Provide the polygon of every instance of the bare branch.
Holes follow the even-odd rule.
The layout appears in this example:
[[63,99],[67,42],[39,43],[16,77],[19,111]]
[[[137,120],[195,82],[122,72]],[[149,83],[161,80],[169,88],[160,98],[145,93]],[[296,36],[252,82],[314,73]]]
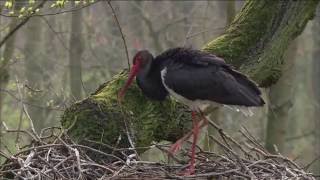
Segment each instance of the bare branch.
[[[7,40],[18,30],[29,21],[32,16],[28,16],[24,19],[14,28],[0,41],[0,48],[4,45]],[[34,8],[31,14],[34,14],[36,9],[38,9],[42,7],[47,1],[48,0],[43,0],[41,3]]]
[[130,62],[128,50],[125,38],[125,35],[124,35],[120,24],[114,9],[111,3],[111,0],[108,0],[107,3],[112,11],[112,14],[119,30],[120,31],[123,42],[125,49],[127,60],[128,67],[130,70]]

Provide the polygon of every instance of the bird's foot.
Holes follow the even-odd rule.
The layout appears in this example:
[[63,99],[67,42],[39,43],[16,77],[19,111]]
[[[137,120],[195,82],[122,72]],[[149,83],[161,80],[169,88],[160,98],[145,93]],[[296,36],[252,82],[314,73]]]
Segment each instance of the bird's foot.
[[181,140],[183,139],[179,139],[177,142],[172,145],[171,146],[169,150],[170,153],[174,155],[181,149],[183,141]]
[[195,165],[194,164],[190,164],[188,168],[183,171],[179,173],[178,174],[178,175],[185,176],[193,175],[195,172]]

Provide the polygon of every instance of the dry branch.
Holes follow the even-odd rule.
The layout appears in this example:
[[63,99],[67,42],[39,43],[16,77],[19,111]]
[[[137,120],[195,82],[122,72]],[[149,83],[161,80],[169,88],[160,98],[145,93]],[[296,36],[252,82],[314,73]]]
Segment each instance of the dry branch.
[[[259,150],[249,158],[233,149],[228,147],[227,143],[232,143],[233,140],[227,139],[227,142],[214,138],[215,140],[227,152],[220,154],[210,152],[206,152],[198,149],[197,157],[196,172],[194,175],[186,176],[179,175],[187,166],[179,159],[172,165],[154,162],[136,160],[130,156],[125,159],[118,157],[113,153],[109,154],[94,148],[74,143],[61,129],[57,133],[52,133],[58,129],[54,127],[44,129],[41,134],[40,141],[31,143],[28,147],[13,155],[9,156],[1,152],[0,154],[7,158],[6,162],[0,167],[0,178],[21,178],[30,179],[34,178],[45,179],[106,179],[110,178],[119,179],[202,179],[214,178],[265,179],[292,179],[296,178],[307,179],[315,179],[310,173],[306,172],[292,161],[280,155],[272,155],[264,153],[265,150],[254,144],[250,143],[251,150],[245,147],[241,147],[244,151],[249,152],[254,148]],[[166,153],[168,146],[164,145],[154,145]],[[180,158],[189,158],[186,149],[182,149],[182,153]],[[126,153],[127,148],[113,149],[116,151]],[[245,136],[250,138],[250,135]]]

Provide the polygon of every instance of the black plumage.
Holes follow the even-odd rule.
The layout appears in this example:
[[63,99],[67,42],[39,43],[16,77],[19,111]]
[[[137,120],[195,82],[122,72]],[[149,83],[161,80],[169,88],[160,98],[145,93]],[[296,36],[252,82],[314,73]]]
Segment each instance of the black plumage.
[[139,72],[137,76],[137,83],[147,97],[157,100],[164,100],[169,93],[163,84],[161,77],[161,71],[166,70],[164,81],[165,85],[176,93],[191,101],[196,100],[205,100],[228,105],[253,106],[260,106],[264,104],[264,100],[260,97],[261,93],[255,83],[246,76],[235,70],[222,59],[212,54],[197,50],[184,48],[174,48],[164,52],[155,58],[148,61],[146,67]]
[[[174,153],[181,148],[182,142],[188,139],[193,133],[193,141],[191,149],[191,159],[188,174],[194,173],[195,161],[196,143],[200,129],[207,125],[208,121],[201,111],[200,107],[202,103],[215,103],[228,105],[247,106],[262,106],[264,102],[260,95],[262,94],[256,84],[243,74],[235,70],[222,59],[212,54],[197,50],[184,48],[174,48],[166,51],[154,58],[152,54],[145,50],[138,52],[135,56],[133,62],[133,66],[130,72],[129,77],[125,85],[121,90],[119,94],[120,102],[125,92],[136,76],[137,83],[144,95],[152,99],[160,101],[164,100],[169,94],[190,107],[192,111],[193,126],[193,130],[191,131],[171,146],[169,152]],[[200,113],[199,120],[194,117],[196,113]]]

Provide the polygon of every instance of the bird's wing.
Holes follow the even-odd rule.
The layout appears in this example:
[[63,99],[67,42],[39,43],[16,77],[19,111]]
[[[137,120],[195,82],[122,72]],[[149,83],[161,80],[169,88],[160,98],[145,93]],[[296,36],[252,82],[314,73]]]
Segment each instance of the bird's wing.
[[165,68],[166,72],[163,78],[166,86],[178,94],[190,100],[208,100],[223,104],[231,105],[254,106],[260,106],[265,104],[260,96],[260,91],[255,84],[244,75],[239,72],[232,70],[230,66],[226,65],[225,63],[215,62],[207,58],[203,59],[199,55],[197,60],[187,60],[181,61],[173,60],[170,65]]

